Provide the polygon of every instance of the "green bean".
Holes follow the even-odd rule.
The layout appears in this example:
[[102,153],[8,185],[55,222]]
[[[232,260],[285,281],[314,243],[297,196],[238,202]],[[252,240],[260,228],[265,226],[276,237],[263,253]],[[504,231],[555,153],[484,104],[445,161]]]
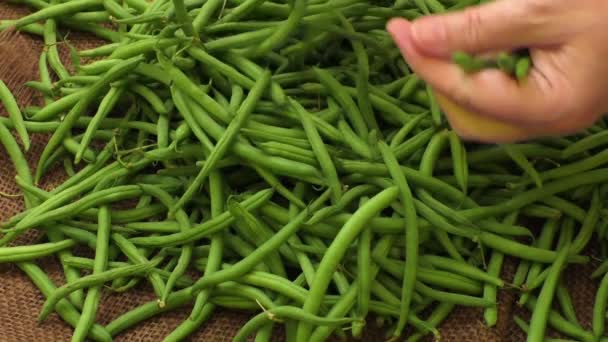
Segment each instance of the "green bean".
[[[371,248],[372,232],[369,227],[362,231],[357,244],[357,280],[358,294],[356,316],[363,320],[367,317],[369,310],[369,303],[371,295],[371,281],[368,277],[371,266]],[[361,337],[363,326],[362,324],[357,324],[354,322],[352,326],[353,330],[352,334],[356,337]],[[364,197],[362,197],[359,204],[363,205],[368,199]],[[348,286],[347,285],[343,292],[347,292]]]
[[430,223],[436,226],[446,233],[449,233],[467,238],[472,239],[477,235],[478,230],[474,229],[467,229],[455,226],[448,222],[442,217],[434,212],[432,208],[417,200],[414,200],[414,204],[416,208],[416,211]]
[[23,119],[23,117],[14,97],[4,82],[0,80],[0,99],[9,115],[10,120],[12,121],[15,128],[23,144],[25,151],[29,150],[30,146],[30,140]]
[[[226,61],[242,71],[245,75],[252,79],[259,79],[264,74],[264,69],[244,56],[243,55],[230,52],[228,51],[224,57]],[[283,106],[286,102],[286,96],[283,90],[279,84],[272,80],[271,79],[270,88],[271,98],[276,105]]]
[[[44,34],[44,26],[40,24],[34,23],[19,28],[18,30],[21,32],[25,32],[34,35],[39,36],[43,36]],[[3,19],[4,20],[0,20],[0,32],[4,31],[10,27],[14,27],[17,20]]]
[[283,43],[296,28],[301,21],[305,14],[307,6],[307,0],[295,0],[291,5],[289,16],[278,28],[274,30],[272,34],[258,45],[254,45],[246,51],[246,54],[254,56],[262,56],[270,52],[277,46]]
[[[63,250],[58,252],[59,259],[62,265],[65,276],[67,282],[71,282],[76,280],[80,278],[80,272],[75,268],[67,264],[67,260],[71,257],[73,257],[71,252],[67,250]],[[75,291],[69,296],[69,300],[74,306],[78,308],[82,308],[84,301],[84,295],[83,291]],[[54,243],[59,242],[65,239],[63,235],[59,232],[52,230],[48,230],[47,234],[49,241]]]
[[[108,206],[102,206],[99,211],[99,228],[97,232],[97,243],[95,247],[96,253],[93,269],[93,274],[97,274],[105,271],[108,263],[108,251],[111,222],[110,211]],[[83,341],[86,335],[94,321],[101,293],[100,294],[101,287],[97,286],[89,289],[86,296],[81,317],[75,329],[72,341]],[[77,280],[71,283],[79,281]]]
[[[47,51],[47,58],[50,65],[53,70],[57,75],[61,79],[68,77],[69,73],[66,68],[63,64],[60,58],[57,46],[57,35],[56,31],[57,27],[57,21],[51,18],[45,21],[43,36]],[[61,2],[54,0],[49,2],[52,5],[57,5]],[[47,10],[53,6],[49,6],[44,9]]]
[[348,318],[336,319],[331,319],[314,315],[307,312],[299,308],[290,306],[284,306],[280,307],[277,307],[264,311],[253,318],[242,327],[234,338],[234,341],[246,341],[247,337],[253,332],[259,329],[262,324],[267,320],[288,319],[304,322],[309,322],[310,324],[321,325],[342,325],[352,322],[352,319]]
[[107,324],[106,329],[111,335],[116,335],[132,326],[136,325],[138,323],[161,313],[166,312],[185,305],[193,299],[190,293],[190,288],[186,288],[172,293],[168,297],[164,307],[159,307],[156,300],[148,302],[133,309],[123,314]]
[[[255,249],[253,246],[243,239],[236,235],[224,233],[222,233],[224,241],[229,248],[237,252],[239,256],[243,257],[243,258],[252,253]],[[264,263],[260,263],[254,266],[254,270],[269,272],[268,266]],[[205,271],[206,269],[206,264],[201,264],[198,270]]]
[[214,26],[219,24],[233,22],[238,22],[240,18],[241,18],[249,13],[253,10],[260,5],[266,1],[264,0],[247,0],[249,1],[244,1],[234,8],[229,11],[226,15],[221,17],[214,25]]
[[519,150],[512,148],[512,145],[504,144],[506,145],[502,145],[506,152],[513,161],[532,179],[539,188],[542,187],[542,180],[540,176],[533,166],[528,160],[523,153]]
[[54,254],[60,251],[74,246],[75,242],[72,240],[65,240],[61,241],[24,246],[8,247],[0,247],[0,263],[13,262],[19,262],[30,261],[39,258]]
[[[467,157],[470,165],[479,165],[488,164],[494,162],[499,162],[506,161],[510,159],[506,152],[502,146],[495,147],[482,148],[468,153]],[[520,144],[512,145],[511,148],[518,150],[529,158],[549,158],[559,160],[561,157],[561,150],[537,144],[530,143],[528,144]],[[445,159],[438,162],[438,169],[445,169],[451,167],[452,161],[448,159]]]
[[[118,24],[125,24],[130,25],[148,23],[163,22],[167,21],[167,15],[162,11],[157,11],[155,12],[150,12],[128,17],[115,19],[113,21]],[[129,0],[132,1],[134,0]]]
[[298,102],[291,100],[289,102],[294,110],[298,112],[300,116],[302,125],[305,131],[313,151],[317,159],[328,184],[328,185],[332,192],[332,200],[335,205],[339,201],[342,195],[342,186],[339,181],[337,172],[329,154],[316,128],[311,119],[310,115]]
[[74,22],[91,23],[104,23],[110,21],[110,13],[102,10],[103,11],[96,11],[80,12],[70,16],[70,20]]
[[421,282],[417,282],[415,288],[421,295],[430,297],[430,298],[444,302],[468,306],[473,306],[488,307],[495,306],[497,303],[485,299],[466,295],[451,293],[443,291],[439,291],[431,288]]
[[[355,281],[348,290],[348,292],[341,296],[340,300],[334,305],[327,315],[328,318],[344,317],[354,304],[357,294],[357,284]],[[386,237],[381,238],[372,251],[372,256],[379,257],[385,257],[393,242],[390,238],[385,236]],[[311,341],[323,341],[331,334],[332,330],[326,327],[317,327],[311,337]],[[379,271],[379,267],[375,264],[373,264],[370,269],[370,280],[374,285],[373,279],[375,279]]]
[[273,28],[265,28],[254,31],[250,31],[216,39],[203,44],[207,51],[214,52],[222,52],[227,51],[231,49],[243,48],[248,46],[252,43],[258,43],[268,38],[272,33],[274,31]]
[[398,324],[394,332],[394,336],[400,336],[409,316],[409,312],[413,291],[414,285],[416,281],[416,268],[418,257],[418,249],[419,239],[417,213],[412,194],[406,178],[400,169],[397,159],[391,151],[389,146],[385,142],[380,142],[379,147],[390,174],[399,190],[401,203],[402,203],[405,216],[405,235],[407,236],[406,257],[401,297],[401,311]]
[[279,133],[260,131],[248,128],[243,128],[242,130],[244,134],[252,138],[270,142],[280,143],[292,145],[299,148],[306,149],[310,149],[310,144],[304,137],[298,138],[287,136],[283,136]]
[[232,267],[228,269],[222,270],[201,278],[196,282],[192,289],[193,292],[198,291],[215,284],[241,276],[249,271],[256,264],[284,242],[293,234],[297,231],[310,214],[309,211],[314,211],[326,200],[329,194],[327,190],[309,206],[300,213],[289,223],[257,249]]
[[600,183],[608,179],[608,169],[598,169],[581,173],[575,179],[562,179],[547,183],[541,188],[530,190],[516,195],[499,205],[469,209],[461,212],[471,218],[482,218],[497,214],[504,213],[521,208],[541,198],[545,198],[567,190],[590,184]]
[[205,133],[195,120],[194,115],[191,111],[184,98],[184,95],[173,86],[169,89],[171,89],[172,98],[175,105],[188,124],[194,135],[201,143],[201,147],[207,156],[213,148],[213,145]]
[[[515,322],[524,332],[528,333],[529,329],[529,325],[527,323],[517,316],[513,316]],[[573,340],[563,339],[550,338],[546,338],[542,341],[547,342],[573,342]]]
[[[428,326],[433,327],[438,326],[449,314],[454,308],[454,304],[451,303],[441,302],[434,310],[428,318],[427,317],[426,323]],[[424,335],[421,333],[416,333],[409,337],[406,341],[411,342],[417,341],[421,339]]]
[[[309,296],[303,307],[305,311],[313,314],[317,312],[321,303],[322,297],[329,284],[329,275],[334,271],[348,246],[356,237],[370,218],[389,205],[398,196],[398,189],[395,187],[384,190],[364,204],[342,228],[326,252],[319,266],[315,275],[315,280],[311,287]],[[307,341],[311,333],[311,326],[306,324],[300,323],[298,330],[298,341]]]
[[[25,83],[25,85],[39,92],[43,93],[47,96],[52,96],[55,92],[51,83],[50,82],[46,83],[35,81],[30,81]],[[27,116],[27,111],[26,114]]]
[[143,85],[139,84],[130,85],[129,90],[133,91],[136,94],[140,96],[147,101],[155,112],[159,114],[168,114],[168,110],[163,101],[163,100],[156,95],[154,91]]
[[103,0],[77,0],[67,3],[62,3],[47,7],[17,20],[16,25],[17,28],[25,26],[42,20],[79,12],[84,10],[101,4]]
[[[417,267],[417,276],[422,283],[426,283],[438,286],[444,288],[473,295],[481,293],[481,288],[480,284],[473,280],[448,271],[444,271],[429,269],[431,268]],[[389,273],[398,278],[403,278],[403,263],[393,259],[374,257],[374,260],[384,269]]]
[[266,72],[262,78],[258,81],[237,112],[234,119],[230,123],[225,132],[215,145],[202,169],[189,186],[184,193],[171,209],[171,214],[186,204],[204,181],[217,162],[223,157],[226,152],[231,146],[232,141],[236,139],[238,132],[255,106],[261,95],[265,90],[270,80],[270,72]]
[[[503,238],[493,234],[482,232],[477,237],[480,243],[494,249],[498,250],[507,255],[510,255],[518,257],[522,259],[544,263],[550,263],[555,262],[558,254],[554,251],[532,247],[514,241],[509,239]],[[580,255],[572,255],[568,258],[568,262],[577,263],[585,263],[588,258]]]
[[471,279],[482,281],[500,287],[504,286],[504,282],[499,278],[482,271],[471,265],[444,257],[432,255],[424,255],[420,257],[423,261],[428,263],[435,267],[456,273]]
[[529,72],[529,70],[532,66],[532,63],[531,58],[526,56],[526,57],[519,58],[515,66],[515,75],[517,79],[517,80],[521,81],[525,79]]
[[71,217],[96,205],[99,204],[109,203],[120,200],[135,197],[141,195],[141,189],[136,185],[130,186],[121,186],[104,190],[89,194],[81,199],[63,207],[48,211],[36,217],[29,217],[23,220],[16,225],[13,230],[16,231],[22,231],[30,228],[50,219],[55,219],[67,217]]
[[303,208],[306,206],[303,201],[290,191],[284,185],[280,183],[279,179],[267,170],[258,166],[252,165],[257,174],[261,177],[280,194],[287,199],[287,200],[301,208]]
[[[556,330],[564,334],[575,338],[581,341],[588,342],[595,341],[593,334],[584,330],[569,322],[556,312],[552,310],[548,310],[547,321],[550,326]],[[535,296],[531,296],[529,301],[526,304],[527,308],[533,311],[537,304],[537,300]]]
[[[137,237],[130,239],[132,243],[142,246],[157,247],[167,247],[174,246],[197,240],[205,236],[209,236],[229,226],[234,220],[230,213],[226,211],[220,215],[206,222],[194,226],[189,230],[185,232],[181,232],[168,235],[160,236]],[[272,197],[273,193],[272,189],[266,189],[260,191],[240,203],[249,210],[257,208],[265,203]]]
[[327,71],[319,68],[313,68],[314,72],[319,80],[328,90],[335,99],[344,109],[346,115],[350,122],[353,126],[356,133],[360,136],[367,136],[368,132],[368,128],[362,116],[352,98],[342,89],[342,85]]
[[552,196],[545,198],[541,199],[540,201],[554,208],[559,210],[565,214],[575,219],[580,222],[582,222],[585,220],[586,214],[585,210],[570,202],[560,197],[556,196]]
[[362,157],[366,159],[373,159],[374,154],[370,147],[352,130],[350,126],[345,120],[342,119],[338,121],[338,127],[340,131],[344,138],[345,143],[357,154]]
[[515,71],[515,68],[517,60],[515,56],[511,54],[502,52],[498,55],[496,59],[497,67],[504,72],[510,75],[513,75]]
[[[504,255],[497,251],[493,251],[491,255],[490,260],[488,264],[487,271],[490,276],[498,276],[504,259]],[[496,325],[498,318],[498,314],[497,307],[492,307],[484,309],[484,318],[485,322],[488,327],[492,327]],[[488,300],[495,301],[497,300],[497,286],[492,286],[489,282],[484,285],[484,298]]]
[[[46,298],[50,297],[56,290],[55,286],[49,277],[35,264],[26,262],[21,262],[17,264],[20,269],[29,276],[32,281],[39,289]],[[77,309],[72,306],[66,299],[61,299],[56,303],[55,310],[59,316],[72,326],[76,326],[79,320],[80,315]],[[88,332],[88,335],[92,340],[101,342],[112,341],[112,337],[108,331],[98,324],[94,324]]]
[[571,251],[573,254],[577,254],[581,252],[586,246],[590,240],[592,236],[594,229],[598,223],[599,217],[599,211],[601,207],[601,200],[597,188],[593,193],[591,203],[591,205],[579,232],[578,234],[572,242]]
[[[93,259],[71,256],[66,258],[65,257],[65,262],[68,266],[80,269],[93,270],[94,261]],[[182,276],[176,283],[176,286],[183,288],[188,287],[192,285],[194,281],[190,278],[186,276]],[[123,267],[131,265],[126,262],[121,262],[112,261],[108,262],[108,268],[118,268]],[[153,271],[159,274],[165,279],[169,277],[171,273],[163,269],[158,268],[154,268]]]
[[592,272],[591,278],[596,278],[601,276],[607,272],[608,272],[608,261],[603,261],[596,269],[593,273]]
[[67,225],[57,224],[47,227],[47,230],[52,231],[56,230],[71,239],[81,244],[86,245],[93,250],[95,249],[97,241],[96,235],[88,231],[78,228]]
[[[193,246],[191,244],[182,247],[182,251],[176,265],[173,270],[165,285],[164,290],[160,299],[159,305],[163,305],[176,282],[185,272],[188,265],[191,259]],[[146,194],[153,196],[163,203],[164,206],[168,208],[172,205],[173,199],[171,195],[159,187],[143,184],[139,185]],[[176,213],[176,219],[180,227],[180,231],[187,231],[190,227],[190,222],[186,213],[182,209]]]
[[[536,247],[546,249],[550,249],[553,244],[554,237],[558,226],[558,219],[547,220],[543,227],[540,235],[536,241]],[[542,265],[538,263],[534,263],[530,268],[527,275],[527,281],[531,280],[538,276],[541,271]],[[527,299],[530,293],[524,293],[518,302],[518,304],[523,305]]]
[[590,170],[596,168],[601,165],[605,164],[608,159],[608,152],[602,151],[596,154],[595,154],[590,157],[583,159],[577,161],[569,164],[564,165],[548,170],[539,174],[543,181],[559,179],[570,176]]
[[[8,155],[12,162],[16,172],[27,184],[33,184],[32,176],[26,159],[11,133],[1,121],[0,123],[0,142],[4,147]],[[27,195],[25,197],[25,203],[28,208],[34,206],[34,199]]]
[[111,87],[110,91],[105,95],[99,106],[97,111],[88,125],[80,143],[78,151],[76,152],[75,163],[79,163],[84,154],[85,150],[90,143],[96,130],[98,129],[101,123],[106,117],[108,114],[114,107],[125,90],[124,86],[119,87]]
[[193,100],[197,102],[198,104],[221,120],[226,123],[230,121],[228,112],[208,95],[205,91],[200,88],[185,74],[170,63],[167,58],[160,54],[157,54],[161,65],[168,73],[173,81],[175,86],[189,96]]
[[227,64],[205,52],[204,50],[199,48],[192,47],[188,49],[188,53],[195,59],[206,66],[215,68],[222,74],[237,84],[247,89],[251,89],[255,86],[255,82],[248,77],[242,74],[235,68]]
[[[49,70],[48,63],[49,59],[48,56],[48,52],[44,51],[40,54],[39,62],[39,66],[38,70],[39,70],[40,83],[46,86],[51,86],[52,84],[51,76]],[[44,104],[48,105],[53,101],[49,96],[44,96]],[[26,112],[26,116],[28,117],[31,115]]]
[[286,297],[295,301],[300,304],[305,302],[308,293],[306,289],[291,282],[280,276],[264,272],[254,271],[243,276],[240,281],[253,286],[260,287],[280,293]]
[[[233,199],[229,199],[227,204],[230,212],[232,213],[235,218],[235,227],[238,233],[246,238],[254,245],[258,247],[268,240],[272,235],[272,233],[268,227],[263,226],[261,222],[248,212]],[[281,260],[281,258],[278,251],[273,251],[264,259],[271,273],[286,277],[286,272]]]
[[344,193],[340,200],[337,204],[323,208],[318,211],[312,215],[311,219],[307,220],[307,224],[313,225],[322,221],[343,209],[347,206],[354,200],[359,198],[364,195],[372,193],[375,189],[375,187],[371,185],[357,185]]
[[302,148],[297,146],[289,145],[284,143],[272,141],[258,143],[258,145],[263,151],[268,153],[268,154],[292,160],[299,162],[305,163],[312,166],[317,166],[318,162],[315,157],[314,152],[309,149]]
[[53,309],[59,300],[60,300],[72,291],[86,287],[98,285],[110,280],[116,279],[128,275],[136,275],[144,273],[148,271],[152,268],[157,265],[160,260],[142,264],[133,265],[92,274],[81,278],[76,282],[68,284],[56,289],[47,299],[44,304],[38,319],[40,321],[44,320]]
[[[368,128],[371,130],[379,131],[380,130],[372,109],[369,96],[369,59],[362,42],[352,39],[350,40],[357,59],[358,72],[356,78],[357,98],[359,107],[364,120]],[[350,34],[355,34],[356,33],[351,23],[340,12],[339,17],[342,24]]]
[[605,275],[602,279],[599,286],[595,299],[593,310],[592,327],[593,335],[598,339],[603,335],[605,328],[605,323],[606,309],[608,293],[608,275]]
[[[474,73],[486,68],[492,67],[491,62],[478,57],[476,57],[464,52],[459,51],[452,54],[452,61],[456,64],[460,66],[465,72],[470,73]],[[423,0],[416,0],[421,1]]]
[[556,296],[558,300],[561,310],[567,320],[576,325],[580,327],[580,325],[577,319],[575,309],[570,296],[567,287],[561,280],[558,284],[556,291]]
[[407,140],[393,149],[394,153],[398,160],[404,160],[412,156],[412,154],[419,150],[428,143],[431,138],[435,135],[435,128],[427,128],[422,132],[418,134]]
[[[136,264],[132,266],[139,266],[146,265],[154,267],[154,262],[148,260],[132,243],[119,233],[113,233],[111,237],[121,251],[131,262]],[[153,272],[147,275],[147,277],[149,280],[157,297],[161,298],[165,285],[162,279],[159,274]]]
[[107,85],[130,72],[141,62],[141,58],[138,57],[126,60],[111,68],[100,80],[89,87],[68,113],[50,139],[41,155],[38,163],[38,167],[35,179],[39,179],[41,167],[44,164],[52,152],[57,146],[72,127],[74,123],[84,110],[98,93]]
[[570,145],[563,150],[563,158],[569,158],[575,155],[595,148],[604,145],[608,140],[608,135],[606,131],[588,136]]
[[113,17],[118,18],[120,18],[118,19],[129,18],[133,16],[124,8],[113,0],[103,0],[103,5],[106,11],[110,12],[112,16]]
[[282,135],[293,138],[300,139],[304,139],[306,136],[305,132],[299,128],[285,128],[272,125],[256,121],[255,116],[256,115],[252,115],[252,119],[248,121],[245,127],[251,130],[260,130],[268,132],[274,134],[278,135]]
[[459,186],[463,193],[467,193],[468,185],[468,168],[466,155],[466,151],[463,144],[455,132],[451,131],[449,134],[449,139],[453,162],[454,175]]
[[46,106],[32,116],[29,120],[40,121],[45,121],[53,118],[60,115],[64,111],[68,109],[76,103],[80,97],[82,97],[84,91],[68,95]]
[[205,2],[200,9],[199,13],[196,16],[193,21],[193,28],[196,33],[201,33],[202,29],[207,26],[209,20],[213,15],[222,5],[224,1],[218,0],[211,0]]
[[545,334],[546,324],[557,283],[570,251],[570,243],[567,243],[558,254],[554,262],[550,268],[549,274],[542,288],[535,306],[535,310],[533,311],[530,326],[530,332],[528,336],[528,341],[543,341]]
[[184,33],[188,36],[194,37],[196,39],[198,38],[195,34],[194,28],[192,22],[192,20],[189,15],[184,3],[184,0],[173,0],[174,9],[176,21],[179,23]]
[[209,303],[204,306],[204,307],[198,319],[194,321],[188,319],[183,321],[179,326],[168,335],[167,335],[163,341],[179,341],[188,336],[193,331],[200,327],[203,323],[210,318],[215,308],[215,304]]

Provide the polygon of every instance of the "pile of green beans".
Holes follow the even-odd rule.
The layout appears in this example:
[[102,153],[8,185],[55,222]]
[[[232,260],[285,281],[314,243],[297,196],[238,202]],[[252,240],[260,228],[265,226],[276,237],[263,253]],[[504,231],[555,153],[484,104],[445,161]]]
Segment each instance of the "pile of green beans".
[[[55,312],[74,329],[73,341],[107,341],[157,314],[189,306],[192,314],[164,339],[179,342],[203,328],[213,313],[226,308],[257,312],[233,340],[270,341],[278,324],[284,324],[288,342],[324,341],[333,335],[361,337],[374,315],[388,338],[418,341],[429,335],[440,336],[439,326],[457,306],[482,307],[487,327],[498,323],[497,292],[507,288],[520,294],[519,303],[532,311],[530,322],[515,318],[533,342],[541,342],[550,328],[579,341],[603,341],[608,293],[608,260],[592,276],[603,277],[596,298],[591,332],[579,323],[563,279],[564,269],[591,261],[585,250],[592,239],[600,242],[602,259],[608,252],[608,121],[604,119],[577,135],[499,146],[463,142],[445,121],[429,87],[410,70],[384,28],[389,17],[400,16],[414,19],[428,14],[461,9],[479,1],[431,0],[366,1],[358,0],[10,0],[31,7],[32,13],[17,19],[0,21],[0,30],[14,29],[44,38],[46,46],[39,59],[39,78],[26,83],[44,98],[40,107],[17,104],[8,86],[0,81],[0,99],[9,117],[0,117],[0,142],[13,162],[25,205],[23,213],[1,220],[0,263],[15,262],[47,298],[39,319]],[[96,319],[102,291],[140,291],[147,282],[158,299],[136,307],[102,326]],[[72,47],[72,65],[63,65],[56,48],[70,30],[80,30],[107,42],[84,51]],[[31,133],[48,133],[50,137],[33,171],[26,162]],[[40,258],[55,258],[61,263],[67,283],[55,284],[37,264]],[[527,73],[526,57],[499,56],[498,66],[520,78]],[[46,175],[57,170],[66,171],[65,181],[46,191],[37,186]],[[14,246],[13,241],[32,229],[42,231],[40,240],[29,246]],[[501,276],[506,256],[519,262],[514,279]],[[469,70],[479,62],[463,54],[455,60]],[[73,255],[76,248],[91,250],[92,259]]]

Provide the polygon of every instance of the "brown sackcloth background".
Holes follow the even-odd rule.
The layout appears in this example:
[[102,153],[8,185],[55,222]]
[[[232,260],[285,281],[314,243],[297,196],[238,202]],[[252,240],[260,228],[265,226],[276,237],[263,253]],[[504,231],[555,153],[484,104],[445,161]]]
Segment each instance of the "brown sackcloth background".
[[[54,313],[41,324],[37,324],[37,317],[44,300],[39,291],[15,265],[0,265],[0,342],[49,341],[69,341],[72,329]],[[483,323],[482,309],[457,308],[441,327],[441,340],[449,342],[471,341],[516,342],[525,340],[525,334],[512,322],[512,315],[518,314],[528,318],[528,313],[516,306],[517,293],[509,289],[499,292],[499,321],[496,327],[488,328]],[[38,58],[43,46],[42,39],[22,33],[2,33],[0,37],[0,77],[14,93],[21,106],[40,104],[36,94],[23,85],[25,81],[38,79]],[[591,314],[597,283],[588,279],[596,264],[583,266],[571,266],[567,271],[565,278],[575,305],[579,319],[585,328],[590,329]],[[191,308],[187,307],[160,315],[141,324],[117,336],[116,341],[160,341],[188,315]],[[214,342],[229,341],[250,315],[249,313],[217,309],[211,319],[189,340]],[[106,324],[119,315],[138,305],[155,298],[150,288],[141,286],[122,294],[105,291],[97,318],[100,324]],[[0,146],[0,193],[18,194],[19,190],[13,181],[15,173],[11,163],[4,149]],[[22,200],[0,196],[0,222],[23,210]],[[27,9],[9,4],[4,0],[0,0],[0,19],[17,18],[27,13]],[[64,281],[61,269],[55,259],[38,262],[58,285]],[[37,134],[32,137],[32,147],[28,155],[30,166],[34,166],[46,140],[46,136]],[[90,47],[99,43],[77,33],[69,33],[68,40],[79,48]],[[383,341],[383,330],[371,326],[361,341]],[[65,176],[58,170],[49,174],[41,186],[51,188]],[[516,266],[513,260],[506,260],[503,279],[510,280]],[[60,50],[67,63],[67,48],[60,46]],[[27,238],[31,241],[41,236],[32,232]],[[278,342],[284,340],[284,335],[279,333],[275,338]],[[7,115],[1,108],[0,115]]]

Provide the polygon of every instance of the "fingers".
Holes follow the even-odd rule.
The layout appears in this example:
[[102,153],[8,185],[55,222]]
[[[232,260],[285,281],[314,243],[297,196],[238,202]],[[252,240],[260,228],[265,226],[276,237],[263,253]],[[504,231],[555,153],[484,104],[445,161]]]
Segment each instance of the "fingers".
[[490,51],[506,50],[511,51],[518,48],[557,43],[561,37],[561,32],[567,24],[550,25],[555,21],[552,8],[556,6],[555,1],[539,0],[498,0],[478,6],[469,8],[463,11],[424,17],[413,22],[412,29],[412,35],[415,46],[424,54],[437,57],[447,57],[455,51],[463,51],[471,53],[482,53]]
[[404,19],[393,19],[387,27],[408,63],[416,73],[437,91],[444,94],[459,105],[475,113],[479,113],[510,123],[532,126],[546,124],[555,120],[561,116],[563,109],[558,106],[564,100],[555,98],[555,94],[553,80],[538,70],[534,69],[525,83],[521,84],[499,70],[486,70],[473,74],[466,74],[456,65],[447,60],[422,55],[413,42],[411,24]]

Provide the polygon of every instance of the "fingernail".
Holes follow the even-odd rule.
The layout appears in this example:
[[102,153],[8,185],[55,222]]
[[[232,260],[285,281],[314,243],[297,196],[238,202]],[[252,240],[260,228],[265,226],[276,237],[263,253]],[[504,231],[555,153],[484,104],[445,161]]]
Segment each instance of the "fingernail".
[[441,55],[447,53],[447,33],[445,29],[445,26],[439,18],[423,18],[412,23],[411,31],[413,40],[419,49],[427,53]]

